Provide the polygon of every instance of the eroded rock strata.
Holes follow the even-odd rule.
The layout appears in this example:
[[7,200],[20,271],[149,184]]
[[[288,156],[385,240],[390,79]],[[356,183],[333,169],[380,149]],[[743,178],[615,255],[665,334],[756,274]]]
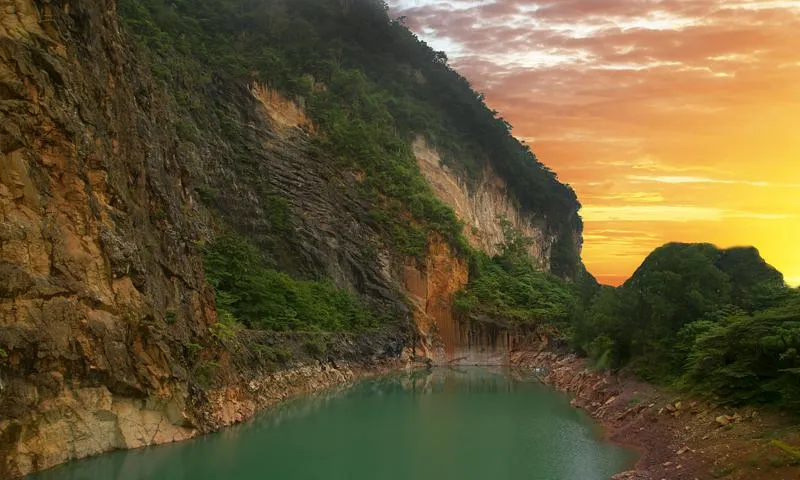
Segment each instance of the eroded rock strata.
[[[351,380],[368,373],[404,365],[413,354],[445,362],[478,355],[503,355],[512,342],[502,333],[463,329],[453,314],[452,297],[468,280],[468,264],[443,239],[432,237],[422,258],[411,258],[394,250],[391,242],[370,218],[372,207],[358,193],[363,174],[342,168],[313,142],[319,131],[301,106],[261,82],[235,83],[216,80],[204,91],[175,92],[154,77],[135,42],[120,23],[114,0],[1,0],[0,5],[0,367],[0,478],[13,478],[71,460],[111,450],[181,440],[246,419],[261,408],[289,395]],[[237,332],[236,348],[225,347],[209,328],[217,322],[214,297],[203,272],[202,246],[216,235],[222,223],[269,251],[276,266],[300,278],[325,278],[395,318],[395,326],[379,334],[327,338],[325,354],[308,355],[301,339],[274,338],[261,332]],[[489,167],[476,187],[441,165],[436,150],[418,139],[412,146],[431,188],[465,222],[465,233],[473,246],[495,254],[501,215],[535,240],[530,252],[548,269],[556,236],[547,219],[521,209],[501,177]],[[175,97],[193,98],[218,112],[183,118]],[[579,250],[581,231],[560,232]],[[236,124],[236,143],[217,133]],[[230,121],[221,126],[219,114]]]

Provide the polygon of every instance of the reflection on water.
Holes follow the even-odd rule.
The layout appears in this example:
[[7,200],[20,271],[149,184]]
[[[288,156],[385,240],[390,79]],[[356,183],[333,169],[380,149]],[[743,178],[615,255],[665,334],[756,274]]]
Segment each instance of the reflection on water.
[[362,382],[353,387],[330,389],[287,402],[242,425],[184,443],[119,452],[72,463],[31,477],[37,480],[74,480],[117,479],[121,480],[300,479],[464,479],[531,478],[546,480],[600,480],[624,469],[630,457],[627,451],[599,442],[586,418],[569,406],[567,398],[544,387],[531,377],[509,374],[508,370],[470,367],[452,367],[398,374]]

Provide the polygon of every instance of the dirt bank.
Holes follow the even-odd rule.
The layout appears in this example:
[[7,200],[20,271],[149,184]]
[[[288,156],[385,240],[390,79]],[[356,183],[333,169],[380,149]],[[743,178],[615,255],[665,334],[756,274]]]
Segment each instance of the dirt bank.
[[540,376],[545,383],[574,396],[573,406],[584,409],[601,423],[609,440],[636,450],[639,454],[633,470],[615,476],[615,480],[694,480],[721,478],[739,480],[800,480],[800,457],[795,446],[800,444],[800,426],[795,420],[777,413],[760,411],[752,408],[735,409],[720,407],[641,382],[626,374],[612,375],[589,369],[585,360],[544,350],[511,352],[510,364],[527,369],[542,368]]

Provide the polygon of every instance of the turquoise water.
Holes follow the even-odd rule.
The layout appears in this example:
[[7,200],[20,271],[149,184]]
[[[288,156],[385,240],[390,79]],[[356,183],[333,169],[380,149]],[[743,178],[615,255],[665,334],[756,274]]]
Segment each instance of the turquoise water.
[[346,389],[335,389],[296,399],[268,411],[247,423],[187,442],[113,453],[75,462],[29,477],[38,480],[174,480],[269,479],[286,480],[437,479],[473,479],[600,480],[626,469],[633,457],[628,451],[600,441],[594,427],[581,412],[569,406],[568,398],[537,383],[534,379],[522,378],[505,370],[470,367],[401,374],[365,381]]

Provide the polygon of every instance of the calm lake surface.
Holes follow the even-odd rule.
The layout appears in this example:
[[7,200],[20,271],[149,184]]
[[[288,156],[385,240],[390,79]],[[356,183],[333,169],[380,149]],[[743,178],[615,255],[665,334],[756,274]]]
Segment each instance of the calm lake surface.
[[187,442],[118,452],[71,463],[27,478],[38,480],[238,480],[384,479],[479,480],[511,479],[560,480],[601,480],[626,469],[634,458],[630,452],[600,440],[596,428],[583,413],[571,407],[567,397],[539,384],[535,379],[523,377],[502,369],[468,367],[435,369],[368,380],[346,389],[334,389],[294,400],[267,411],[247,423]]

